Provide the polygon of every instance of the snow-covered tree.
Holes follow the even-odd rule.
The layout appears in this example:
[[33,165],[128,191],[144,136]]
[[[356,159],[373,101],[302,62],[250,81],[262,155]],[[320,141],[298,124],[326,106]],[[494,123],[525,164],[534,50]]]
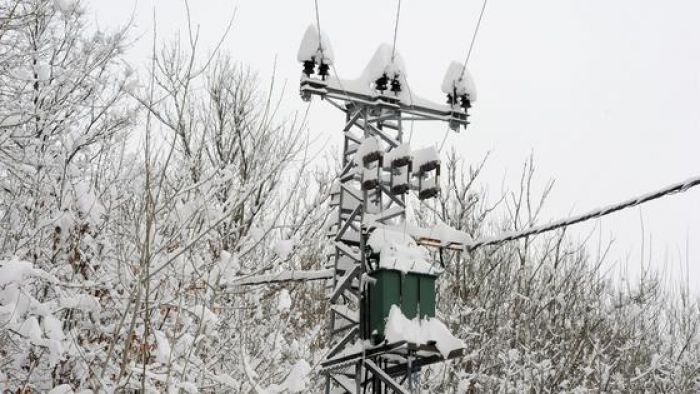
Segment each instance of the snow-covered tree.
[[127,30],[110,32],[92,31],[86,27],[84,12],[79,4],[68,1],[21,0],[0,2],[0,59],[2,89],[0,96],[0,265],[8,276],[0,290],[0,356],[3,360],[0,377],[6,389],[43,390],[65,383],[78,387],[96,378],[90,371],[99,352],[96,339],[108,332],[100,313],[101,305],[108,294],[107,284],[101,280],[102,259],[109,246],[104,231],[108,214],[101,198],[105,163],[131,123],[132,113],[124,101],[123,87],[128,78],[121,62]]
[[[129,178],[134,191],[121,210],[117,224],[127,227],[114,233],[130,235],[118,242],[131,248],[133,258],[118,261],[124,271],[124,293],[130,293],[120,308],[128,311],[120,316],[124,323],[114,331],[126,345],[113,349],[121,364],[106,363],[116,376],[116,387],[164,390],[213,388],[236,390],[263,385],[273,391],[300,385],[308,372],[304,349],[299,345],[296,352],[287,352],[289,306],[278,308],[275,293],[261,289],[249,291],[232,286],[234,280],[243,276],[302,265],[293,251],[322,226],[325,212],[319,209],[327,194],[327,182],[323,176],[312,178],[306,172],[310,158],[306,150],[304,117],[280,115],[274,82],[264,90],[253,72],[218,51],[200,60],[196,39],[184,44],[178,40],[155,51],[146,88],[135,90],[132,95],[140,105],[145,126],[139,172]],[[272,369],[260,370],[261,363],[272,363]]]
[[[470,392],[694,392],[700,387],[700,371],[697,367],[700,348],[700,310],[698,302],[684,290],[679,294],[662,286],[655,274],[646,271],[636,283],[614,281],[602,269],[608,249],[591,253],[581,241],[576,241],[561,231],[498,246],[484,248],[471,253],[446,253],[442,256],[448,271],[439,280],[439,315],[466,344],[466,356],[453,362],[432,367],[426,375],[425,388],[436,392],[456,389],[459,393]],[[504,195],[495,205],[487,205],[483,192],[477,189],[478,176],[485,163],[465,169],[461,160],[453,153],[446,164],[448,177],[440,199],[418,208],[417,217],[428,223],[440,220],[478,237],[508,231],[516,231],[536,224],[553,183],[547,183],[542,192],[536,193],[533,160],[527,161],[523,169],[519,190]],[[502,218],[493,217],[499,205]]]

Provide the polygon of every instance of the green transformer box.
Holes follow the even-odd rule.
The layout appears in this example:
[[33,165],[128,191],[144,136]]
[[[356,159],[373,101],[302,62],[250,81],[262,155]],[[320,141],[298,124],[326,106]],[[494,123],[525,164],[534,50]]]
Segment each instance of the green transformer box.
[[405,316],[410,319],[416,318],[435,317],[435,281],[438,276],[433,274],[410,272],[404,273],[397,270],[381,268],[374,271],[369,275],[376,281],[372,284],[368,284],[368,289],[366,293],[365,304],[361,314],[364,318],[362,330],[363,338],[371,340],[373,344],[378,344],[384,340],[385,323],[392,305],[398,305]]

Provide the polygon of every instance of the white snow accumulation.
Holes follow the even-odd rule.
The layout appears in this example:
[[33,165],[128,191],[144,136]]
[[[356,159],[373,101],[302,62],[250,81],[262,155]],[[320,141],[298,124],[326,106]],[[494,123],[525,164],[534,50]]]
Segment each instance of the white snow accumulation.
[[74,186],[75,197],[77,206],[81,213],[90,218],[95,223],[100,223],[105,213],[105,209],[95,194],[91,189],[89,184],[84,181],[79,181]]
[[319,32],[315,25],[310,25],[307,29],[304,35],[297,54],[297,59],[299,62],[303,62],[311,60],[318,64],[322,63],[330,65],[333,64],[334,58],[333,51],[328,38],[324,33],[320,33],[320,43],[319,40]]
[[309,383],[309,374],[311,371],[311,367],[306,360],[300,359],[293,365],[289,374],[282,384],[273,384],[264,389],[256,389],[263,394],[292,393],[308,392],[307,387]]
[[384,334],[386,339],[391,343],[401,341],[406,341],[413,344],[426,345],[433,342],[443,357],[447,358],[451,352],[465,347],[464,343],[459,339],[453,336],[449,330],[440,320],[433,318],[420,319],[417,317],[413,319],[409,319],[405,317],[398,306],[392,305],[388,316]]
[[86,312],[99,312],[101,309],[99,302],[94,296],[87,294],[78,294],[78,295],[62,298],[60,304],[61,307],[67,309],[77,309]]
[[415,173],[424,165],[431,162],[439,162],[440,158],[439,154],[433,145],[425,148],[417,150],[413,152],[413,169]]
[[45,303],[39,302],[26,290],[26,286],[31,286],[29,281],[35,278],[40,278],[51,282],[56,281],[54,277],[43,271],[34,267],[28,262],[13,260],[6,261],[0,260],[0,326],[13,330],[34,345],[41,346],[48,350],[47,355],[49,364],[53,365],[60,360],[64,352],[62,342],[64,338],[62,324],[52,313],[57,307],[55,300]]
[[406,143],[401,144],[384,155],[384,161],[385,165],[390,164],[398,160],[411,160],[413,156],[411,150],[410,144]]
[[430,233],[425,235],[429,238],[440,240],[443,245],[455,244],[464,245],[469,244],[472,240],[468,233],[456,229],[450,226],[443,222],[437,223],[437,225],[430,229]]
[[220,285],[226,285],[231,284],[237,279],[237,275],[240,269],[240,265],[238,261],[238,257],[236,254],[232,254],[225,250],[221,252],[221,255],[217,265],[220,277]]
[[371,136],[363,139],[355,154],[355,158],[359,158],[361,160],[354,160],[357,164],[361,165],[364,158],[370,155],[375,154],[383,154],[383,150],[381,149],[381,145],[379,139],[375,136]]
[[48,394],[69,394],[74,392],[69,384],[62,384],[61,385],[54,387],[52,390],[48,391]]
[[378,178],[378,170],[376,165],[375,165],[370,168],[364,168],[362,172],[363,173],[362,178],[363,181],[370,181],[377,180]]
[[54,4],[56,8],[57,9],[63,13],[67,13],[71,11],[75,6],[75,1],[73,0],[54,0]]
[[287,289],[283,289],[279,292],[278,299],[277,310],[280,312],[284,313],[289,311],[291,307],[292,303],[292,301],[289,293]]
[[386,43],[382,43],[378,48],[363,72],[362,78],[367,82],[372,83],[384,75],[386,75],[389,79],[398,78],[404,88],[405,86],[405,76],[406,78],[405,66],[402,58],[399,54],[394,52],[392,46]]
[[[464,245],[470,245],[473,241],[471,237],[468,233],[456,229],[443,222],[439,222],[435,226],[429,227],[419,227],[410,223],[406,223],[399,225],[380,225],[377,229],[383,229],[387,232],[405,233],[414,239],[426,239],[435,241],[439,241],[442,245],[447,246],[451,244]],[[364,215],[366,220],[368,215]]]
[[170,343],[165,333],[159,330],[154,330],[157,346],[155,354],[156,361],[162,364],[166,364],[170,361],[171,353],[171,348]]
[[[375,96],[379,93],[374,86],[376,80],[385,74],[389,80],[396,78],[400,82],[401,90],[395,97],[401,102],[407,105],[419,105],[443,111],[449,111],[453,109],[448,105],[439,104],[427,99],[418,96],[410,91],[410,87],[407,82],[408,75],[402,57],[398,52],[394,52],[392,46],[388,44],[382,44],[375,53],[359,78],[355,79],[341,79],[337,77],[331,77],[327,82],[329,87],[345,91],[349,91],[370,96]],[[390,90],[391,86],[388,82],[387,89],[383,94],[389,96],[395,95]]]
[[309,382],[308,376],[311,371],[311,368],[309,364],[306,360],[301,359],[296,362],[293,367],[285,382],[286,388],[292,393],[296,393],[305,391]]
[[409,233],[381,228],[377,228],[370,236],[368,243],[372,250],[380,254],[380,268],[393,269],[405,273],[411,272],[437,275],[441,271],[430,263],[427,250],[423,247],[418,245]]
[[51,70],[51,66],[48,64],[43,62],[36,65],[36,72],[38,80],[43,81],[48,81],[50,78]]
[[295,244],[294,240],[278,240],[274,246],[274,251],[281,259],[285,260],[292,252]]
[[32,343],[36,344],[40,344],[42,336],[42,331],[40,326],[36,317],[30,316],[22,323],[17,331],[22,335],[30,339]]
[[0,267],[0,287],[4,287],[8,284],[13,282],[16,283],[21,283],[30,276],[35,275],[35,270],[30,262],[14,260],[8,261],[0,261],[2,264]]
[[443,93],[448,94],[452,94],[455,90],[458,96],[466,94],[471,102],[475,102],[477,98],[477,93],[474,81],[468,70],[459,62],[454,61],[449,65],[441,86]]
[[42,323],[46,336],[50,339],[58,340],[59,341],[64,339],[64,334],[62,324],[63,323],[51,314],[45,314]]
[[182,308],[187,310],[194,316],[198,319],[201,319],[202,327],[205,334],[210,335],[213,331],[214,327],[218,324],[219,320],[217,315],[204,305],[196,305],[192,306],[186,306]]

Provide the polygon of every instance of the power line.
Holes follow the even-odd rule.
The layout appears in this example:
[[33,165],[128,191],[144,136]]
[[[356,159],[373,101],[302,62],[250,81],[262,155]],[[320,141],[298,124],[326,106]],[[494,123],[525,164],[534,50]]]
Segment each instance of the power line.
[[484,0],[478,20],[473,34],[465,60],[463,66],[461,74],[463,78],[466,68],[466,66],[470,58],[471,53],[476,40],[476,38],[478,33],[488,0]]
[[315,12],[318,35],[319,49],[323,49],[321,46],[322,39],[321,32],[320,15],[319,11],[318,0],[314,0]]
[[438,153],[441,153],[444,146],[446,142],[450,130],[449,126],[448,126],[445,132],[445,134],[440,145],[439,150],[438,148]]
[[391,60],[393,61],[395,56],[396,45],[398,28],[399,24],[400,14],[401,4],[401,0],[398,0],[397,6],[397,10],[395,20],[395,25],[393,41],[392,52],[392,56]]
[[581,215],[574,216],[549,223],[545,225],[532,227],[522,231],[509,233],[495,237],[483,238],[476,240],[465,246],[467,250],[472,251],[483,246],[496,245],[515,240],[580,223],[593,219],[602,217],[621,210],[632,207],[676,193],[682,193],[696,186],[700,185],[700,176],[698,176],[666,187],[650,193],[612,205],[597,209]]

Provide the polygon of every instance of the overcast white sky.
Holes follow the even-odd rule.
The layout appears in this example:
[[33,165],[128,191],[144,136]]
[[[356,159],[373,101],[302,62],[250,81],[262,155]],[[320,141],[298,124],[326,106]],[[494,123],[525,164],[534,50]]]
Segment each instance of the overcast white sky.
[[[505,188],[516,186],[522,162],[534,151],[541,186],[550,178],[556,178],[556,186],[542,217],[546,221],[615,202],[700,174],[700,57],[700,1],[585,0],[491,0],[488,6],[469,66],[480,94],[467,133],[449,135],[446,146],[453,146],[470,162],[477,163],[488,151],[492,151],[482,183],[494,199]],[[193,24],[200,24],[203,48],[212,48],[236,7],[235,28],[223,46],[234,58],[257,69],[264,80],[269,77],[274,59],[277,55],[277,76],[288,81],[283,107],[288,111],[305,108],[298,96],[299,66],[296,62],[296,50],[306,27],[315,21],[313,1],[228,0],[190,0]],[[601,220],[603,238],[615,237],[611,261],[639,266],[642,234],[639,220],[643,217],[647,248],[657,269],[668,263],[671,282],[685,280],[678,267],[690,265],[690,285],[700,294],[700,189],[651,203]],[[442,103],[440,83],[449,61],[463,59],[481,6],[481,0],[415,1],[403,1],[397,48],[406,62],[412,91]],[[387,0],[319,0],[322,29],[327,33],[334,48],[337,71],[343,79],[358,76],[379,44],[392,41],[396,2]],[[144,65],[148,59],[154,8],[160,37],[169,37],[186,26],[184,2],[173,0],[143,0],[133,1],[89,0],[86,4],[98,25],[106,27],[126,22],[135,9],[136,31],[144,36],[129,55],[134,63]],[[317,101],[311,106],[311,132],[338,147],[342,115],[326,104]],[[437,143],[443,138],[445,126],[416,125],[413,145]],[[587,234],[594,226],[587,224],[575,227],[575,234]]]

